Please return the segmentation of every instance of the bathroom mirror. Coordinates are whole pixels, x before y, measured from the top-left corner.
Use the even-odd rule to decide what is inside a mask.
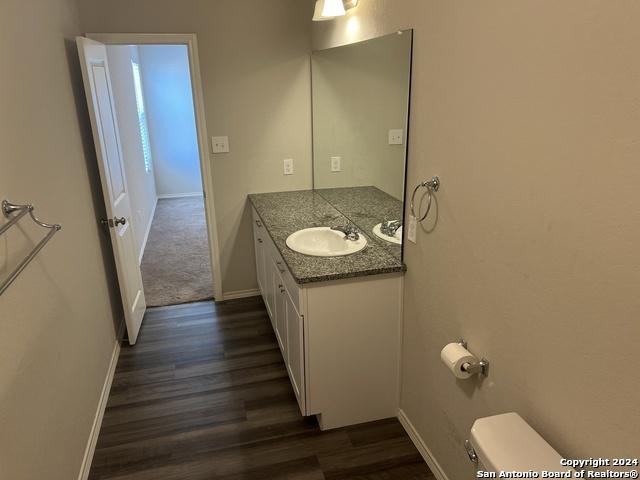
[[[385,248],[398,257],[402,256],[402,223],[404,211],[408,116],[410,89],[412,44],[412,29],[340,47],[312,52],[313,161],[314,189],[380,246]]]

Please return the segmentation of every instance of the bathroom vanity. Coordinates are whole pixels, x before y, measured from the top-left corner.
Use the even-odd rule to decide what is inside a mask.
[[[409,30],[349,45],[312,53],[313,152],[313,190],[248,195],[251,206],[258,282],[302,415],[317,415],[322,430],[396,416],[399,403],[399,373],[401,334],[401,317],[404,265],[402,261],[402,223],[404,215],[405,177],[412,34]]]
[[[249,195],[252,209],[258,284],[271,320],[301,412],[304,416],[317,415],[322,430],[395,416],[398,408],[400,327],[404,265],[394,253],[374,239],[372,234],[360,232],[367,240],[366,249],[352,255],[332,257],[314,257],[295,252],[286,246],[286,239],[294,232],[311,227],[346,225],[350,220],[316,191],[303,191]],[[343,189],[345,195],[355,193],[350,189]]]

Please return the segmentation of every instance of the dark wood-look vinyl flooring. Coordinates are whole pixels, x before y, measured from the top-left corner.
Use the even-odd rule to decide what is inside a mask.
[[[262,299],[257,297],[216,304],[207,302],[148,310],[136,347],[123,346],[93,460],[90,479],[211,480],[285,479],[289,480],[344,479],[394,479],[413,480],[431,478],[432,474],[397,420],[392,419],[321,432],[315,419],[301,417]]]

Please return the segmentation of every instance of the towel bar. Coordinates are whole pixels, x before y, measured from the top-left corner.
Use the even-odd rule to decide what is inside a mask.
[[[62,229],[62,226],[58,224],[48,224],[40,221],[33,212],[34,208],[31,204],[21,205],[14,204],[4,199],[1,206],[4,216],[10,220],[0,228],[0,236],[13,226],[17,224],[19,220],[27,214],[29,214],[33,221],[39,226],[50,230],[47,234],[18,265],[5,280],[0,283],[0,296],[5,291],[51,239],[56,233]]]

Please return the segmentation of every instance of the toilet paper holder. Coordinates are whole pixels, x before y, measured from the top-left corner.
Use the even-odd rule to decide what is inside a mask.
[[[478,374],[485,377],[488,376],[490,362],[484,357],[479,360],[479,361],[471,363],[463,363],[462,369],[470,374]],[[457,343],[466,349],[468,344],[464,339],[460,339]]]

